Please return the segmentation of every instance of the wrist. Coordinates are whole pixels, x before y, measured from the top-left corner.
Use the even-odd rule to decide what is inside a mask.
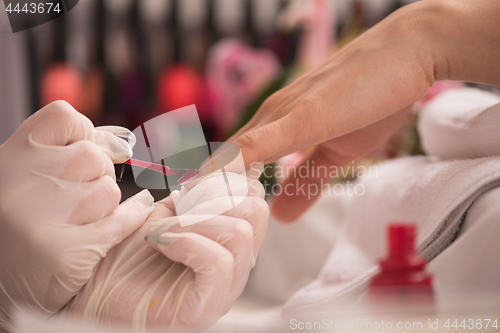
[[[450,22],[454,21],[453,5],[446,0],[428,1],[424,0],[405,6],[394,13],[393,24],[393,29],[399,32],[399,41],[407,46],[406,56],[424,73],[429,88],[433,85],[435,81],[451,79],[450,76],[446,45],[444,42],[449,36],[453,29]]]
[[[500,68],[498,61],[500,54],[500,9],[500,1],[480,0],[476,1],[460,0],[449,1],[445,0],[429,0],[420,2],[419,7],[415,9],[415,14],[418,18],[417,33],[423,37],[424,47],[432,62],[434,80],[450,80],[474,82],[496,85],[500,85]]]

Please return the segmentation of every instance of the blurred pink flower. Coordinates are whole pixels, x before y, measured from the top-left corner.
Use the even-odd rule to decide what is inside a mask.
[[[234,39],[225,39],[215,44],[209,52],[206,73],[206,77],[213,112],[214,122],[224,134],[233,129],[240,119],[243,111],[256,96],[281,73],[281,66],[276,56],[270,51],[263,49],[254,49]]]
[[[420,100],[415,103],[414,108],[414,112],[419,112],[425,104],[425,103],[429,101],[442,92],[451,89],[456,89],[464,87],[464,85],[462,82],[452,81],[437,81],[430,89],[426,95]]]

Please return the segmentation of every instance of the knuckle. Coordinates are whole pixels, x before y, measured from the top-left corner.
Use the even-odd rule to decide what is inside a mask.
[[[239,219],[238,219],[235,224],[235,228],[238,234],[242,235],[245,239],[249,240],[253,240],[253,235],[254,233],[253,228],[249,222],[245,220]],[[243,212],[247,215],[252,215],[252,211],[247,211],[249,212]]]
[[[303,99],[301,101],[299,104],[298,108],[299,110],[308,112],[314,111],[318,109],[318,106],[319,100],[317,96],[312,94],[307,96]]]
[[[250,131],[243,134],[236,140],[236,144],[240,146],[240,148],[249,148],[253,147],[257,143],[257,139],[256,135],[254,131]]]
[[[261,112],[271,112],[271,111],[278,102],[282,99],[279,91],[278,91],[276,92],[275,92],[271,95],[264,101],[259,109],[259,111],[262,110]]]
[[[80,155],[80,158],[85,160],[88,164],[94,166],[92,167],[97,167],[102,166],[105,160],[104,160],[102,152],[95,144],[87,140],[82,140],[75,143],[78,146],[79,150],[78,154]]]
[[[49,104],[46,108],[46,112],[52,116],[63,120],[64,121],[70,121],[74,119],[74,118],[78,116],[78,112],[67,102],[62,100],[58,100]]]
[[[256,161],[261,161],[262,157],[257,148],[259,145],[260,140],[259,139],[258,130],[252,130],[254,131],[247,132],[243,134],[237,139],[235,143],[243,150],[245,150],[244,155],[245,162]]]
[[[103,196],[110,206],[111,205],[116,208],[118,206],[121,199],[121,193],[120,189],[115,181],[109,176],[106,175],[101,178],[101,185],[104,191]]]
[[[221,267],[233,267],[235,262],[233,255],[228,251],[227,252],[223,252],[221,255],[217,256],[216,262],[216,266]]]
[[[59,100],[49,104],[43,109],[48,115],[51,118],[57,119],[58,122],[68,125],[72,129],[75,125],[82,126],[85,130],[85,132],[90,132],[88,131],[93,130],[94,126],[91,120],[79,112],[69,103],[63,100]]]
[[[92,142],[88,140],[80,140],[75,143],[80,149],[82,154],[90,156],[97,155],[97,153],[99,150],[99,148]]]
[[[106,170],[113,166],[112,162],[98,146],[92,142],[87,140],[81,140],[75,143],[80,149],[79,153],[81,158],[85,159],[86,162],[94,167],[104,167]]]

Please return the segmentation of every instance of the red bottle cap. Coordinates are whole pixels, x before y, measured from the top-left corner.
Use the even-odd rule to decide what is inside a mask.
[[[381,271],[371,282],[371,287],[378,286],[420,286],[426,288],[431,288],[432,282],[432,276],[425,272],[425,268],[427,261],[416,253],[416,226],[412,223],[391,223],[388,228],[388,247],[389,253],[387,258],[379,262]]]

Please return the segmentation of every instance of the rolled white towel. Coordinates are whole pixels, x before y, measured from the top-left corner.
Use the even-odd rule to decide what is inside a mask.
[[[444,159],[458,158],[463,159],[500,155],[500,103],[500,96],[473,88],[463,88],[445,91],[426,104],[422,111],[419,119],[418,128],[423,149],[428,155],[434,156]]]

